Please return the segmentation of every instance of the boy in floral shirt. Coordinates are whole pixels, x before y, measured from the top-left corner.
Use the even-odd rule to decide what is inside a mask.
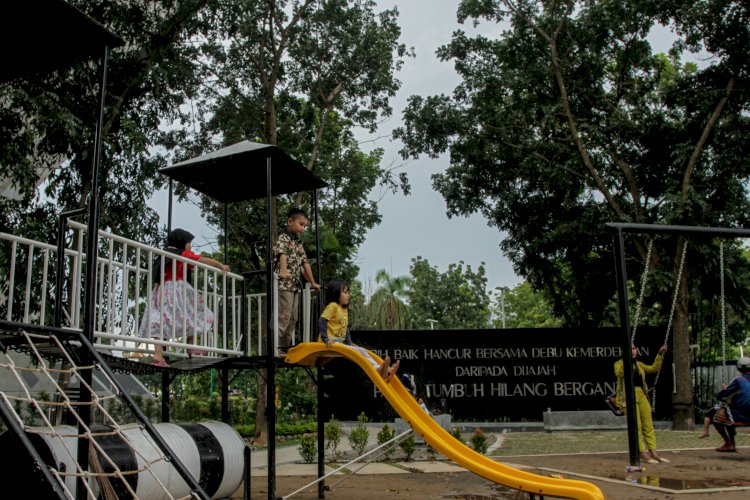
[[[279,338],[279,351],[284,352],[292,346],[292,340],[298,316],[301,284],[300,275],[310,284],[312,289],[319,291],[321,287],[315,280],[310,266],[307,259],[304,247],[300,239],[301,235],[309,224],[308,218],[305,212],[298,208],[291,208],[287,215],[287,228],[285,232],[279,235],[273,249],[275,264],[279,279],[278,310]]]

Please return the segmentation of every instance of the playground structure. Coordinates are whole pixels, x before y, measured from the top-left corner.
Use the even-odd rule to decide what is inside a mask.
[[[111,368],[139,373],[156,371],[163,372],[163,405],[168,398],[170,378],[176,374],[214,367],[222,372],[222,415],[228,415],[226,404],[227,373],[229,369],[267,369],[271,374],[281,362],[276,356],[275,335],[265,335],[266,344],[262,342],[261,320],[251,321],[253,307],[248,306],[259,297],[247,296],[242,275],[231,275],[221,280],[210,278],[214,285],[203,290],[217,298],[211,302],[222,326],[194,344],[159,340],[178,360],[168,369],[162,369],[114,355],[113,351],[136,353],[147,351],[141,338],[135,339],[139,316],[138,302],[148,301],[152,283],[148,279],[150,264],[159,251],[100,231],[97,248],[108,249],[106,256],[98,257],[95,307],[96,315],[91,344],[82,332],[86,312],[78,313],[84,299],[76,299],[76,293],[67,293],[68,303],[57,300],[53,310],[63,309],[66,322],[65,328],[46,325],[46,291],[34,302],[31,284],[43,279],[58,249],[10,235],[1,236],[11,246],[14,266],[8,272],[10,289],[26,299],[22,305],[9,299],[2,324],[5,343],[30,346],[25,350],[36,352],[35,346],[43,345],[48,357],[61,358],[79,374],[87,370],[79,361],[89,356],[93,358],[92,366],[112,378]],[[436,449],[483,476],[535,494],[558,494],[574,498],[600,498],[592,487],[581,487],[578,483],[544,478],[499,465],[459,444],[420,410],[417,421],[406,390],[397,380],[386,387],[378,375],[376,382],[381,390],[391,389],[394,406],[407,420],[421,426],[423,438],[436,440]],[[66,444],[59,447],[71,450],[66,459],[81,480],[78,487],[65,486],[58,493],[63,497],[82,491],[96,492],[94,487],[87,491],[86,486],[101,475],[87,472],[85,462],[90,456],[89,446],[77,447]],[[113,383],[115,390],[139,417],[163,455],[160,461],[170,461],[179,469],[184,456],[170,452],[170,442],[160,441],[156,426],[150,425],[122,390]],[[305,333],[304,342],[292,352],[307,354],[297,362],[291,352],[286,363],[310,366],[324,363],[334,352],[320,350],[323,344],[310,342]],[[104,436],[93,428],[77,406],[80,402],[66,400],[66,408],[75,412],[83,432],[73,437],[95,443]],[[87,258],[80,252],[67,249],[57,254],[69,256],[71,273],[83,282],[85,276],[78,271],[86,266]],[[172,483],[178,492],[187,488],[200,497],[205,486],[186,480],[191,468],[185,465],[180,473],[185,481]],[[269,496],[274,499],[274,442],[269,428]],[[6,421],[19,437],[36,430],[12,423],[22,420],[9,409]],[[124,488],[127,469],[120,469],[113,458],[104,458],[97,461],[112,464],[120,489]],[[62,438],[69,443],[72,437],[69,429],[62,433],[49,424],[50,435]],[[204,356],[187,357],[186,348],[199,347],[207,351]],[[38,358],[43,373],[48,376],[55,368],[47,364],[45,355]],[[42,410],[49,402],[27,397],[26,402]],[[70,477],[58,474],[47,479],[67,485],[71,482]],[[268,329],[275,332],[275,318],[269,305]],[[169,481],[159,481],[158,471],[151,483],[169,488]],[[73,448],[84,448],[86,456],[74,459]],[[75,231],[86,231],[82,225],[68,221],[67,225]],[[107,456],[105,447],[94,445],[97,454]],[[169,420],[169,406],[163,406],[162,419]],[[131,441],[125,432],[118,432],[121,442]],[[241,145],[249,151],[264,150],[253,145]],[[37,448],[29,441],[27,451],[34,454]],[[143,299],[138,292],[141,284],[146,284]],[[269,426],[273,429],[273,412],[269,411]],[[238,147],[233,147],[231,156],[236,160]],[[42,457],[33,458],[38,464],[47,463]],[[72,286],[71,290],[80,292],[83,287]],[[29,301],[37,304],[35,309],[29,308]],[[254,334],[250,324],[259,326]],[[270,173],[273,163],[268,162],[267,167]],[[244,292],[235,296],[237,287]],[[27,284],[19,288],[15,282]],[[273,293],[266,300],[273,302]]]
[[[42,293],[36,310],[29,308],[28,302],[15,308],[9,299],[2,323],[4,344],[33,354],[37,362],[36,373],[51,379],[64,365],[83,381],[85,371],[102,372],[105,379],[114,379],[113,369],[142,373],[158,371],[166,378],[182,373],[213,367],[219,369],[264,367],[269,358],[274,365],[278,362],[272,346],[263,352],[255,341],[249,342],[253,356],[245,356],[234,347],[243,339],[234,328],[218,330],[196,345],[163,341],[178,360],[167,371],[113,354],[114,349],[125,353],[144,352],[133,337],[138,323],[128,313],[137,316],[138,308],[119,305],[133,300],[116,301],[104,293],[97,293],[96,309],[98,316],[92,345],[82,336],[75,301],[65,307],[66,327],[44,325],[46,302]],[[112,489],[145,499],[158,488],[164,488],[174,494],[188,490],[199,495],[200,488],[188,489],[189,482],[176,480],[157,466],[144,467],[145,463],[184,462],[185,471],[196,477],[195,457],[170,450],[176,442],[164,439],[165,451],[158,452],[158,438],[136,435],[112,419],[105,431],[89,423],[80,411],[79,402],[63,395],[65,409],[73,413],[85,432],[78,434],[72,426],[60,427],[43,418],[52,401],[27,394],[21,401],[35,408],[47,427],[14,425],[24,419],[13,409],[13,398],[4,394],[4,421],[19,436],[29,435],[27,452],[39,455],[34,459],[53,468],[56,463],[65,463],[67,471],[76,470],[74,475],[55,472],[49,479],[61,483],[60,498],[73,497],[79,490],[94,495],[105,486],[99,486],[100,473],[87,473],[75,457],[75,439],[89,440],[96,450],[97,462],[111,464]],[[335,356],[344,356],[358,364],[368,375],[402,417],[439,451],[468,469],[490,479],[535,494],[579,498],[599,498],[596,488],[586,483],[538,476],[503,466],[467,448],[444,431],[415,402],[399,381],[385,383],[369,364],[354,351],[343,347],[328,349],[322,344],[303,337],[303,342],[290,351],[285,361],[289,365],[320,366]],[[49,260],[54,260],[54,250],[43,245],[7,235],[1,235],[16,253],[27,258],[10,259],[26,272],[19,284],[37,282],[33,256],[41,250],[37,264],[46,270]],[[118,282],[107,270],[128,270],[126,263],[114,263],[112,250],[100,260],[98,283]],[[114,439],[120,446],[127,443],[132,455],[141,457],[136,466],[119,463],[115,455],[111,457],[107,439]],[[237,442],[231,440],[228,444],[236,453],[223,457],[235,466],[226,474],[237,479]],[[96,390],[89,388],[94,406],[101,414],[108,414],[105,398],[96,397]],[[9,360],[2,365],[20,381],[19,373],[30,368]],[[189,358],[184,354],[184,348],[199,346],[207,350],[207,355]],[[32,468],[25,460],[5,469],[17,475]],[[108,249],[117,238],[100,231],[101,247]],[[32,297],[30,287],[11,286],[21,297]],[[144,478],[131,485],[125,477],[137,470]],[[140,274],[149,272],[145,266],[141,271],[118,273],[132,275],[131,282],[138,282]],[[72,269],[83,268],[82,255],[72,257]],[[214,303],[218,313],[223,302],[230,303],[225,294],[215,291],[222,298]],[[125,392],[112,380],[113,392],[127,399]],[[203,485],[208,496],[225,489]],[[83,366],[81,362],[89,354],[93,359],[91,367]],[[12,286],[17,273],[15,267],[7,274]],[[153,428],[161,437],[164,428],[156,424]],[[234,318],[226,323],[253,323]],[[76,485],[75,476],[89,479]],[[122,285],[113,288],[131,290],[132,286]],[[126,400],[137,415],[134,402]],[[274,471],[274,462],[269,460],[269,470]],[[148,420],[142,419],[142,425],[148,429]],[[58,386],[58,393],[65,395],[65,390]],[[85,447],[91,463],[90,447]],[[72,223],[72,228],[81,229],[77,223]],[[21,316],[19,321],[11,321],[16,315]],[[123,242],[134,247],[134,242]]]

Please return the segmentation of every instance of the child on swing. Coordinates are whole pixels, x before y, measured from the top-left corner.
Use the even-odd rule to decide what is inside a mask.
[[[750,358],[742,357],[737,363],[737,369],[741,375],[732,380],[727,386],[717,393],[717,398],[722,404],[714,416],[713,421],[714,427],[724,440],[724,444],[715,450],[719,452],[737,452],[735,438],[737,425],[750,425]]]
[[[713,420],[718,410],[722,404],[718,403],[704,413],[704,426],[703,431],[698,437],[702,439],[709,437],[710,433],[710,428],[713,422]],[[722,388],[726,387],[724,384]]]
[[[325,296],[327,304],[318,321],[320,340],[330,347],[337,343],[341,343],[357,351],[365,357],[388,383],[392,380],[398,370],[400,359],[390,366],[390,357],[386,356],[381,365],[373,358],[368,350],[356,345],[352,342],[348,323],[349,287],[345,281],[337,279],[330,282],[327,287]]]
[[[638,360],[638,351],[634,343],[631,347],[631,356],[633,383],[635,391],[635,403],[637,423],[639,446],[641,453],[641,460],[650,464],[662,462],[668,464],[669,460],[659,455],[656,450],[656,439],[652,420],[651,407],[648,396],[648,387],[646,381],[646,374],[654,374],[660,370],[667,348],[666,344],[659,349],[653,364],[648,365]],[[621,359],[614,363],[614,370],[617,380],[616,384],[617,402],[621,408],[625,408],[625,373],[623,360]]]

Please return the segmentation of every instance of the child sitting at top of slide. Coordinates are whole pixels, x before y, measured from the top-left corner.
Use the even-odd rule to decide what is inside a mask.
[[[336,279],[330,282],[326,289],[326,306],[318,321],[318,326],[320,334],[320,340],[330,347],[335,343],[341,343],[356,350],[368,360],[386,381],[390,382],[397,372],[400,360],[391,365],[389,356],[385,357],[381,365],[373,358],[368,350],[356,345],[352,342],[348,322],[349,288],[345,281]]]

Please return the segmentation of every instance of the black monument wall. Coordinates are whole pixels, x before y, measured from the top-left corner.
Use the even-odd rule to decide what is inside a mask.
[[[454,420],[472,421],[542,421],[544,411],[607,410],[603,399],[615,389],[614,362],[622,357],[620,330],[616,328],[588,329],[429,330],[425,331],[352,331],[353,342],[394,360],[401,359],[399,374],[411,373],[416,379],[418,392],[431,410],[451,414]],[[362,412],[374,421],[389,421],[397,415],[373,384],[354,364],[342,359],[335,359],[325,365],[325,398],[323,408],[327,419],[333,416],[339,420],[354,420]],[[671,354],[667,353],[656,387],[656,417],[668,419],[671,414],[672,374]],[[639,327],[636,341],[642,361],[651,364],[664,338],[664,329]],[[647,376],[648,386],[653,386],[655,376]]]

